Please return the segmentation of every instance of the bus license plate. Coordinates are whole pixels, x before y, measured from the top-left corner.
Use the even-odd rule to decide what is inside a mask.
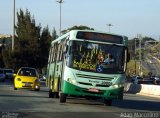
[[[95,88],[89,88],[89,91],[94,92],[99,92],[99,90]]]

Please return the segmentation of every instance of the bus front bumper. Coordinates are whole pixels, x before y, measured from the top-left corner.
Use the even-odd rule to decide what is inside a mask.
[[[113,89],[108,88],[105,90],[92,91],[89,89],[85,88],[81,88],[70,83],[66,81],[64,81],[63,86],[62,92],[66,94],[75,96],[88,97],[95,97],[109,99],[123,99],[123,95],[124,87],[116,88],[111,88]]]

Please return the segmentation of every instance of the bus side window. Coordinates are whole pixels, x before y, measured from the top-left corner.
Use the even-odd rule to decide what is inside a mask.
[[[64,41],[63,48],[63,54],[66,54],[68,50],[68,46]]]
[[[63,43],[63,54],[66,54],[68,52],[69,46],[69,42],[66,38],[65,41]]]
[[[54,48],[55,46],[54,51],[54,60],[55,62],[57,58],[58,48],[58,43],[55,43]]]
[[[62,50],[61,55],[61,59],[62,61],[64,57],[66,52],[66,40],[65,40],[63,41],[62,42],[62,47],[61,52]]]
[[[53,62],[54,54],[54,47],[52,45],[51,50],[51,55],[50,53],[51,59],[50,58],[51,62]]]
[[[57,61],[59,61],[60,49],[60,44],[58,44],[57,57]]]
[[[67,42],[68,47],[69,55],[71,54],[71,50],[72,42],[69,42],[69,45]]]
[[[49,64],[51,61],[51,47],[50,49],[48,61]]]
[[[59,46],[59,61],[63,60],[62,59],[63,47],[63,42],[61,42]]]
[[[56,61],[55,60],[55,43],[52,48],[52,62]]]

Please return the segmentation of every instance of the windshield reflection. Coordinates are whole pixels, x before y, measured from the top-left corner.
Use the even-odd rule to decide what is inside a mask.
[[[68,66],[75,69],[84,71],[100,73],[109,74],[113,74],[124,73],[124,64],[125,56],[124,51],[125,53],[125,48],[121,46],[105,44],[101,44],[89,42],[76,41],[72,41],[71,44],[72,44],[71,49],[71,53],[69,57],[69,60],[70,62]]]

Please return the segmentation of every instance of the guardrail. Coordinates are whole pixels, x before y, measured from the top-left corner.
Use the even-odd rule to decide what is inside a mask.
[[[160,98],[160,85],[152,85],[144,84],[140,84],[126,83],[125,86],[124,91],[130,93],[136,94],[137,93],[141,94],[150,95],[159,96]]]

